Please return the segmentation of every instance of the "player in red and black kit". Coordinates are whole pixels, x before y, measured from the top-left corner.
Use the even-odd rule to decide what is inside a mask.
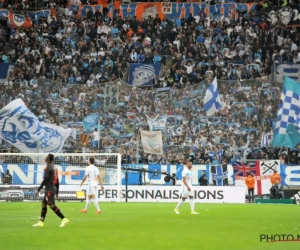
[[[60,210],[55,204],[55,199],[58,195],[59,189],[59,184],[58,173],[57,168],[53,165],[54,155],[52,154],[48,154],[48,155],[45,159],[46,164],[47,164],[44,170],[44,179],[40,186],[36,192],[37,195],[41,189],[45,186],[45,193],[44,198],[42,202],[42,207],[40,221],[32,226],[38,227],[42,227],[44,226],[44,222],[47,212],[47,204],[53,210],[56,215],[62,219],[62,221],[60,227],[64,227],[69,221],[68,219],[64,217]]]

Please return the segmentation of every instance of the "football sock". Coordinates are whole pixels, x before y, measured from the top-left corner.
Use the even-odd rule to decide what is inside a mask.
[[[191,211],[194,211],[194,198],[190,198],[190,205]]]
[[[101,211],[100,210],[99,204],[97,199],[94,199],[93,202],[97,211]]]
[[[85,210],[87,211],[90,205],[91,201],[91,199],[88,199],[86,203]]]
[[[40,221],[44,222],[45,218],[46,218],[47,210],[47,206],[43,207],[45,208],[42,208],[41,212]]]
[[[52,209],[56,215],[62,219],[64,219],[65,218],[63,214],[61,212],[58,207],[54,206],[50,209]]]
[[[183,202],[184,202],[181,198],[176,207],[176,209],[179,209]]]

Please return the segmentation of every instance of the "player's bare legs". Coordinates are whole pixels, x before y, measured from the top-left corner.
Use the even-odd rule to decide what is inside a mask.
[[[95,195],[89,195],[87,199],[86,205],[85,208],[80,210],[82,213],[87,213],[89,207],[92,201],[93,201],[94,205],[96,209],[96,214],[101,214],[101,211],[99,205],[98,200],[97,200]]]
[[[86,202],[85,208],[80,210],[82,213],[87,213],[89,207],[92,201],[92,195],[88,195]]]
[[[193,196],[189,196],[190,206],[191,210],[191,214],[199,214],[199,213],[194,211],[194,200]],[[186,198],[183,197],[177,204],[176,208],[174,210],[176,214],[180,214],[179,209],[180,207],[186,199]]]
[[[181,205],[182,205],[186,198],[183,197],[182,200],[181,198],[177,204],[176,208],[174,210],[176,214],[180,214],[179,209]]]
[[[193,196],[189,196],[190,203],[191,213],[192,214],[200,214],[197,212],[195,212],[194,207],[194,197]]]

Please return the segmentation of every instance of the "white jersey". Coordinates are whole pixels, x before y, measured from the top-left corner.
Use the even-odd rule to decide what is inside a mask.
[[[186,176],[186,182],[188,186],[192,189],[192,171],[190,170],[186,167],[185,168],[182,172],[182,180],[184,176],[185,178]],[[184,183],[182,181],[182,186],[185,187]]]
[[[87,167],[85,171],[85,175],[87,176],[88,184],[90,186],[97,186],[98,184],[98,179],[99,171],[97,167],[93,165],[91,165]]]

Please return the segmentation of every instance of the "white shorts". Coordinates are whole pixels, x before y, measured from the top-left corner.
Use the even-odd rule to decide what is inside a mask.
[[[193,197],[194,195],[194,193],[192,189],[190,190],[192,191],[188,191],[187,187],[185,186],[182,187],[182,192],[181,197],[184,198]]]
[[[96,186],[89,186],[89,184],[86,192],[86,193],[87,196],[94,195],[97,199],[98,195],[98,187]]]

